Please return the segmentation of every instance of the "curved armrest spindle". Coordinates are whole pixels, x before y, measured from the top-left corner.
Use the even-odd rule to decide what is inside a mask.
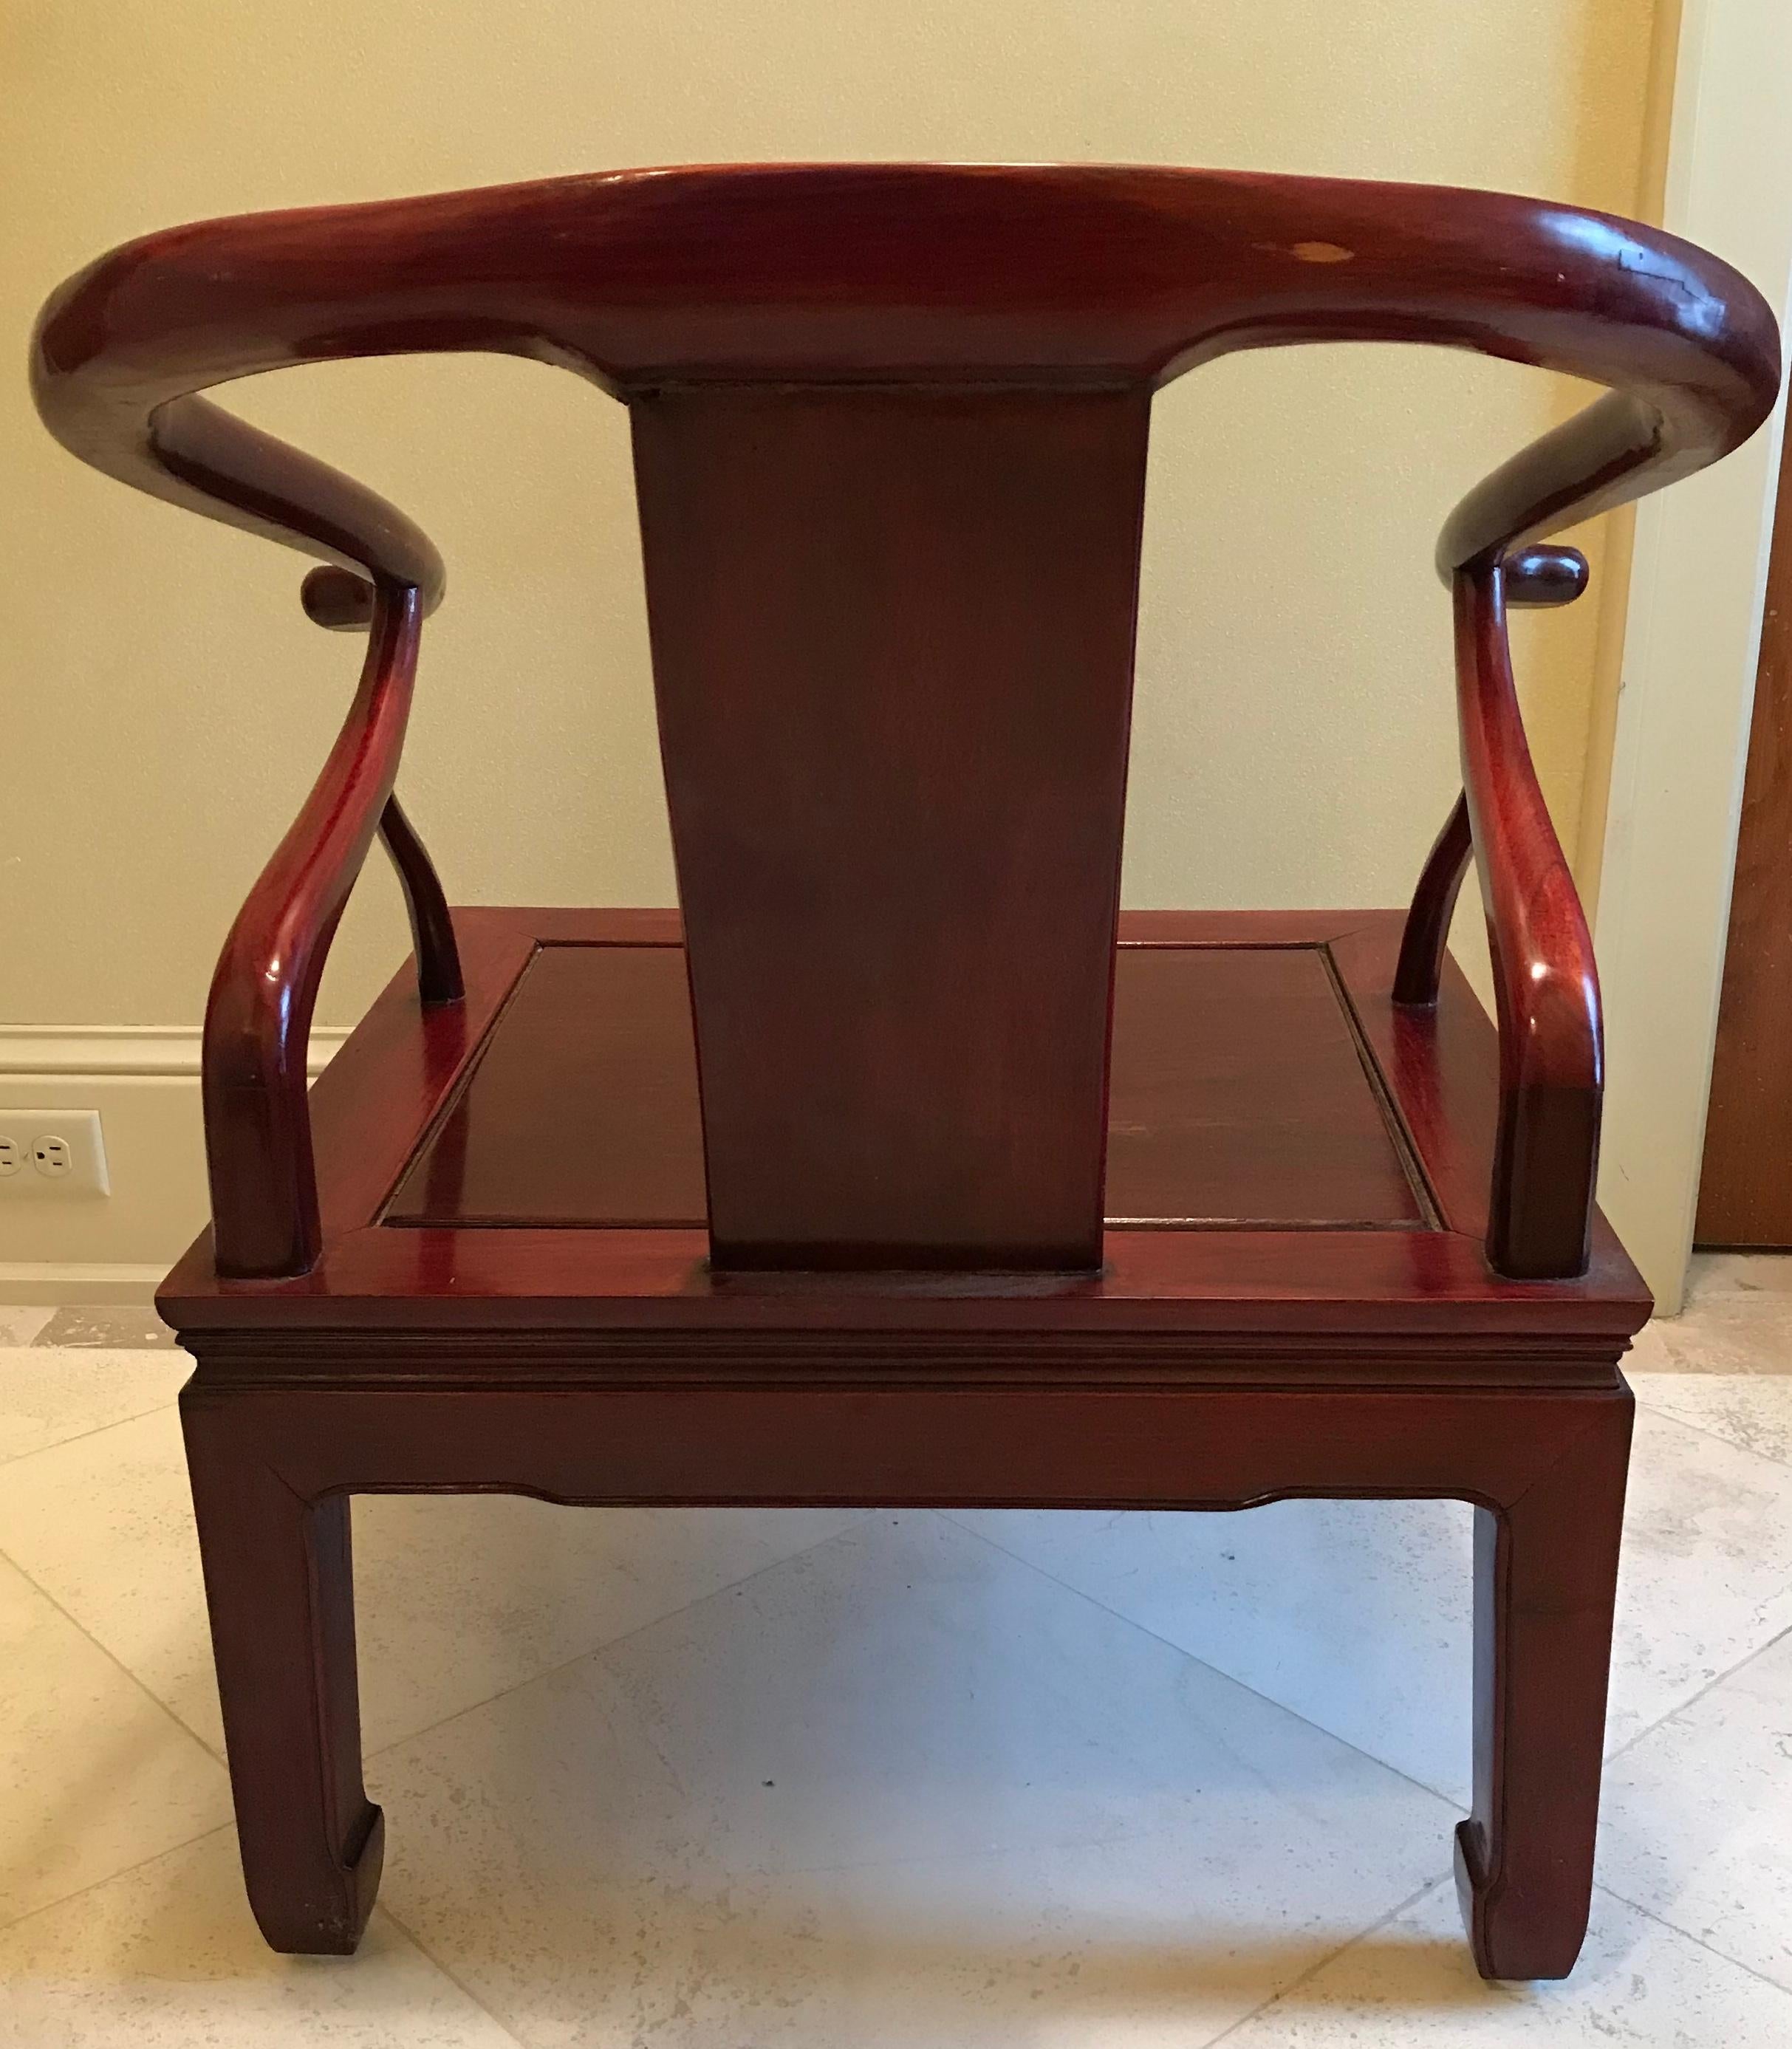
[[[1416,887],[1404,927],[1393,989],[1394,1002],[1405,1008],[1428,1009],[1436,1006],[1440,993],[1442,965],[1460,888],[1473,848],[1467,798],[1460,793],[1428,855]]]
[[[380,817],[379,834],[398,877],[412,933],[421,1002],[426,1006],[460,1001],[464,994],[464,980],[450,913],[438,877],[422,841],[394,793],[389,795]]]
[[[1506,607],[1570,603],[1586,589],[1586,562],[1572,550],[1537,545],[1546,533],[1633,500],[1706,467],[1748,437],[1770,410],[1778,391],[1777,336],[1764,305],[1741,294],[1714,310],[1674,375],[1640,377],[1634,388],[1615,389],[1506,462],[1460,501],[1439,537],[1436,568],[1452,590],[1464,791],[1427,859],[1412,902],[1397,969],[1394,1001],[1409,1009],[1435,1005],[1450,918],[1469,853],[1476,853],[1487,921],[1499,1032],[1502,1082],[1486,1250],[1491,1266],[1510,1278],[1570,1278],[1586,1270],[1596,1176],[1603,1085],[1603,1034],[1596,970],[1585,916],[1534,775],[1513,684]]]
[[[1535,776],[1522,724],[1510,664],[1502,566],[1491,558],[1457,573],[1453,586],[1458,698],[1468,834],[1479,854],[1499,1028],[1500,1103],[1486,1245],[1494,1269],[1516,1278],[1567,1278],[1585,1271],[1597,1161],[1603,1079],[1603,1040],[1598,980],[1590,935],[1572,878]]]
[[[1439,996],[1442,962],[1458,892],[1472,848],[1467,799],[1460,794],[1422,869],[1404,931],[1393,991],[1394,1001],[1405,1008],[1434,1006]],[[1559,547],[1526,549],[1505,558],[1502,577],[1506,605],[1558,608],[1583,595],[1590,580],[1587,558],[1575,549]]]
[[[203,1044],[202,1087],[218,1271],[232,1278],[300,1274],[315,1263],[322,1242],[306,1098],[306,1055],[313,1009],[329,945],[376,828],[384,818],[400,871],[418,845],[391,798],[412,694],[425,600],[414,586],[376,585],[370,637],[360,685],[344,728],[307,799],[247,899],[222,951],[208,1000]],[[447,952],[419,931],[419,968],[459,987],[445,912]]]
[[[1451,918],[1471,853],[1478,853],[1500,1039],[1500,1097],[1486,1242],[1487,1258],[1496,1272],[1519,1279],[1571,1278],[1586,1270],[1596,1185],[1603,1091],[1603,1027],[1591,933],[1532,764],[1514,686],[1506,613],[1508,603],[1555,606],[1571,602],[1587,588],[1587,563],[1575,550],[1530,548],[1502,559],[1496,549],[1452,574],[1458,705],[1464,785],[1423,867],[1404,930],[1393,991],[1396,1004],[1419,1010],[1436,1006]]]
[[[304,1272],[318,1257],[320,1223],[305,1090],[311,1010],[328,946],[376,825],[398,875],[412,929],[421,1001],[426,1005],[460,1000],[464,987],[453,925],[436,870],[392,791],[412,689],[421,621],[441,601],[446,579],[441,555],[415,523],[374,492],[200,396],[200,387],[290,360],[265,336],[224,336],[204,317],[198,286],[163,293],[146,332],[127,340],[107,316],[107,293],[135,283],[157,293],[135,248],[103,258],[59,288],[41,313],[30,360],[33,392],[45,422],[66,447],[97,469],[170,502],[288,544],[321,559],[301,585],[303,608],[320,625],[371,635],[360,685],[345,726],[310,796],[251,893],[227,939],[208,999],[201,1067],[216,1259],[220,1274],[260,1278]],[[179,231],[156,242],[164,252],[195,239]],[[228,265],[211,274],[211,290],[228,289]]]

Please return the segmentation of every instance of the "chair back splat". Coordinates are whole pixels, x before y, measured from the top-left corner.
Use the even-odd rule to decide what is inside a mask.
[[[749,387],[669,389],[635,402],[634,431],[656,687],[698,1036],[713,1255],[725,1265],[1086,1268],[1100,1262],[1105,1091],[1147,415],[1144,391]]]

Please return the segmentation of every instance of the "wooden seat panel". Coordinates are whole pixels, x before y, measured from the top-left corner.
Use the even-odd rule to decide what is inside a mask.
[[[685,953],[681,945],[562,944],[541,946],[532,953],[449,1114],[425,1141],[384,1214],[387,1224],[703,1227],[706,1214],[702,1142]]]
[[[1117,958],[1106,1211],[1110,1228],[1414,1228],[1435,1220],[1379,1096],[1323,945],[1183,945],[1123,943]],[[684,950],[678,945],[548,943],[534,951],[449,1113],[427,1137],[384,1214],[387,1225],[703,1228],[706,1219],[702,1126]]]
[[[420,1008],[414,978],[400,973],[311,1091],[325,1249],[313,1273],[247,1288],[217,1273],[208,1233],[196,1242],[157,1298],[176,1328],[191,1330],[427,1327],[437,1332],[524,1330],[679,1332],[706,1356],[752,1331],[818,1334],[838,1322],[844,1297],[854,1330],[977,1333],[980,1346],[1005,1332],[1036,1348],[1049,1332],[1137,1333],[1215,1353],[1214,1371],[1242,1371],[1234,1336],[1342,1333],[1377,1374],[1421,1333],[1475,1332],[1476,1362],[1457,1370],[1426,1347],[1425,1373],[1572,1373],[1594,1332],[1619,1343],[1648,1315],[1646,1292],[1603,1219],[1596,1218],[1588,1273],[1565,1282],[1513,1282],[1489,1269],[1483,1242],[1499,1102],[1495,1027],[1453,963],[1435,1012],[1403,1010],[1390,997],[1402,920],[1398,912],[1125,912],[1120,920],[1112,1106],[1114,1163],[1102,1269],[1093,1274],[748,1274],[713,1268],[701,1223],[592,1222],[597,1209],[683,1208],[702,1180],[680,920],[673,910],[478,908],[453,912],[468,986],[464,1004]],[[481,1118],[531,1118],[539,1138],[503,1142]],[[1203,1215],[1198,1223],[1129,1221],[1145,1210]],[[594,1083],[552,1032],[576,1040]]]

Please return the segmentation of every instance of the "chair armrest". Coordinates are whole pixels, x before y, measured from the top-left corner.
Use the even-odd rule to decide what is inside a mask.
[[[217,1266],[229,1277],[266,1277],[305,1272],[318,1258],[321,1236],[305,1089],[306,1053],[313,1008],[331,939],[377,828],[399,873],[412,925],[422,1002],[457,1001],[462,982],[452,923],[433,866],[392,792],[412,694],[421,621],[442,599],[446,578],[441,554],[418,526],[372,490],[198,395],[200,388],[292,360],[254,328],[220,322],[207,303],[206,281],[220,287],[235,267],[222,251],[207,259],[204,227],[127,244],[68,280],[46,302],[33,338],[33,392],[44,422],[64,446],[94,467],[152,495],[293,546],[321,559],[301,584],[301,603],[318,624],[371,635],[360,686],[341,733],[310,795],[244,903],[221,953],[208,1001],[203,1043],[202,1087]],[[119,319],[115,294],[134,292],[130,318]]]
[[[330,943],[375,830],[391,798],[413,688],[424,598],[414,586],[381,581],[374,585],[371,628],[360,685],[343,729],[305,803],[249,895],[227,939],[212,983],[203,1036],[202,1086],[217,1270],[229,1278],[300,1274],[317,1262],[322,1239],[306,1096],[306,1049],[317,991]]]
[[[1584,912],[1534,771],[1513,682],[1506,606],[1570,603],[1587,587],[1586,561],[1574,550],[1537,544],[1547,531],[1616,507],[1705,468],[1747,437],[1771,407],[1778,383],[1759,347],[1734,352],[1754,373],[1726,393],[1716,375],[1703,385],[1654,383],[1646,395],[1615,390],[1526,449],[1479,484],[1455,509],[1439,538],[1436,566],[1452,591],[1464,792],[1425,864],[1403,942],[1394,996],[1409,1006],[1434,1003],[1450,915],[1469,851],[1475,853],[1487,922],[1500,1042],[1500,1103],[1486,1246],[1494,1269],[1514,1278],[1569,1278],[1586,1270],[1596,1180],[1603,1089],[1603,1031],[1596,964]],[[1720,329],[1710,337],[1714,370],[1736,342]]]
[[[1574,882],[1537,781],[1518,705],[1506,634],[1505,572],[1497,560],[1485,559],[1453,578],[1456,664],[1468,834],[1476,851],[1490,942],[1500,1051],[1500,1103],[1486,1248],[1491,1266],[1513,1278],[1569,1277],[1586,1270],[1597,1163],[1603,1082],[1603,1040],[1599,986],[1592,939]]]
[[[342,631],[367,627],[374,613],[375,581],[418,589],[426,616],[440,603],[446,583],[442,557],[418,527],[372,490],[196,395],[201,387],[290,362],[290,351],[208,330],[202,317],[203,301],[182,277],[178,260],[204,228],[126,245],[68,279],[45,304],[34,330],[29,360],[33,399],[48,429],[66,449],[93,467],[153,496],[296,547],[328,565],[307,575],[301,591],[306,612],[319,624]],[[116,294],[134,282],[153,300],[141,332],[113,333],[109,325]],[[154,303],[160,266],[171,273],[160,290],[166,305]]]

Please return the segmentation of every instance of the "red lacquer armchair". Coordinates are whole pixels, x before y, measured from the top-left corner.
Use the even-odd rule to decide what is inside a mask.
[[[207,1014],[203,1085],[214,1218],[160,1298],[198,1364],[183,1406],[247,1883],[262,1930],[283,1950],[352,1950],[378,1885],[383,1824],[360,1779],[347,1504],[356,1491],[515,1489],[560,1501],[1238,1508],[1292,1494],[1460,1497],[1477,1507],[1475,1796],[1456,1852],[1471,1941],[1489,1976],[1565,1973],[1586,1925],[1631,1402],[1618,1363],[1649,1302],[1592,1203],[1602,1077],[1598,991],[1586,925],[1527,756],[1506,651],[1506,608],[1577,597],[1586,564],[1549,535],[1720,457],[1764,418],[1778,375],[1775,322],[1745,281],[1699,250],[1627,222],[1494,194],[1166,169],[877,166],[643,172],[201,224],[130,243],[70,281],[45,309],[33,363],[43,417],[70,450],[127,483],[315,556],[302,599],[320,624],[367,634],[366,669],[342,737],[228,936]],[[1409,912],[1119,913],[1118,884],[1147,429],[1156,387],[1233,349],[1335,340],[1437,343],[1576,374],[1608,393],[1491,476],[1448,519],[1437,561],[1454,593],[1464,787]],[[393,791],[422,627],[445,583],[436,550],[393,507],[199,395],[247,373],[348,356],[476,348],[568,368],[629,406],[679,910],[449,910]],[[325,951],[376,830],[405,885],[416,951],[307,1098],[305,1040]],[[1444,955],[1450,908],[1472,850],[1492,943],[1498,1031]]]

